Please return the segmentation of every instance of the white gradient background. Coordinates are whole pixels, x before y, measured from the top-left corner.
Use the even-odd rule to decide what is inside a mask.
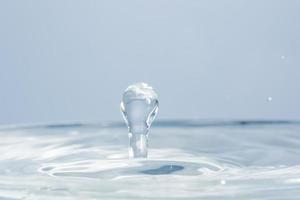
[[[34,0],[0,0],[0,124],[53,122],[90,120],[99,121],[122,120],[119,110],[119,102],[123,91],[129,84],[144,81],[152,85],[159,94],[160,104],[159,119],[197,118],[222,119],[300,119],[300,1],[296,0],[205,0],[178,0],[130,1],[119,0],[95,1],[89,0],[48,0],[44,1]],[[272,97],[272,101],[267,101],[268,97]]]

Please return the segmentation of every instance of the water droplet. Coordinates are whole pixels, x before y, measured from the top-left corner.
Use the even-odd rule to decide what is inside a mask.
[[[267,99],[270,103],[273,99],[272,97],[268,97]]]
[[[148,151],[148,135],[149,129],[157,113],[158,109],[158,98],[156,93],[151,86],[145,83],[136,83],[128,87],[123,94],[121,104],[121,110],[125,121],[128,127],[129,133],[129,157],[147,157]]]

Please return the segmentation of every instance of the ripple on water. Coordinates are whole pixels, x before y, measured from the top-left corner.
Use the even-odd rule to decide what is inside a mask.
[[[47,164],[39,169],[40,173],[45,173],[51,176],[79,177],[98,178],[96,179],[103,178],[101,179],[110,178],[108,179],[126,176],[133,176],[156,175],[165,175],[174,174],[184,176],[198,175],[212,173],[217,172],[223,170],[223,168],[215,163],[204,161],[202,163],[200,159],[198,162],[187,162],[167,160],[153,160],[149,159],[147,160],[100,160],[82,161],[67,163],[57,163]]]
[[[186,122],[181,122],[184,126],[173,126],[169,124],[160,124],[157,128],[153,127],[148,159],[128,159],[127,142],[127,134],[123,127],[118,126],[78,125],[41,126],[35,127],[0,129],[0,195],[0,199],[101,199],[148,199],[185,198],[204,199],[229,199],[234,197],[241,199],[294,199],[300,195],[300,148],[300,126],[296,123],[236,123],[219,123],[201,126],[192,121],[191,126]]]

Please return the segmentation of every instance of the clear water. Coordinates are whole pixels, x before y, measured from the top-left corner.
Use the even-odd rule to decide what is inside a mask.
[[[122,123],[106,124],[66,124],[42,126],[2,127],[0,131],[0,199],[10,200],[21,199],[39,200],[44,199],[59,200],[83,199],[87,200],[104,199],[231,199],[299,199],[300,195],[300,124],[295,122],[276,121],[226,122],[204,121],[166,121],[155,123],[152,127],[149,144],[149,153],[147,159],[128,159],[128,139],[126,127]]]
[[[158,96],[151,86],[145,83],[137,83],[129,86],[124,92],[122,98],[120,106],[123,117],[128,127],[129,135],[129,155],[136,158],[147,157],[148,153],[148,140],[149,130],[152,123],[158,111]]]

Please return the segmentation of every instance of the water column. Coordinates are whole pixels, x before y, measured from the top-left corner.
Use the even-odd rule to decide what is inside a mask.
[[[147,157],[148,151],[148,141],[149,129],[157,113],[158,109],[158,98],[156,93],[151,86],[145,83],[136,83],[128,87],[123,94],[121,104],[121,110],[125,121],[128,127],[129,135],[129,157],[134,158]]]

